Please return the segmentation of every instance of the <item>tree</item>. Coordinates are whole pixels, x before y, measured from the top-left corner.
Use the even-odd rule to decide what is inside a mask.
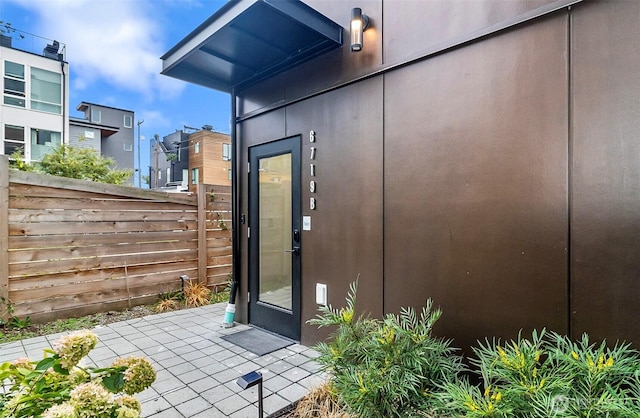
[[[92,181],[113,184],[122,184],[132,176],[132,170],[124,170],[116,169],[114,160],[110,158],[101,156],[96,150],[87,148],[79,148],[71,146],[65,144],[61,144],[44,156],[41,162],[37,163],[25,163],[21,150],[11,155],[11,167],[24,171],[33,171],[51,175]]]

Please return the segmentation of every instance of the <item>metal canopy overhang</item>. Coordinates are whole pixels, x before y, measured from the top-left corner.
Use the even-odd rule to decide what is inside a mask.
[[[217,12],[169,51],[161,57],[163,64],[162,74],[175,78],[226,92],[246,87],[329,51],[342,46],[342,27],[299,0],[230,0]]]

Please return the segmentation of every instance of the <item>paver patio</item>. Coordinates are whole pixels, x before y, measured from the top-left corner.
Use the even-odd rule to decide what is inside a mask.
[[[321,384],[324,378],[315,359],[318,354],[312,349],[296,344],[260,357],[223,340],[222,336],[248,329],[248,325],[239,325],[226,329],[221,326],[226,303],[202,307],[158,314],[116,323],[93,329],[99,338],[99,343],[89,356],[87,366],[108,366],[115,358],[133,355],[143,355],[151,360],[157,372],[157,379],[151,387],[137,396],[142,404],[142,416],[157,418],[187,417],[210,418],[222,417],[247,418],[258,416],[257,387],[243,390],[234,382],[243,374],[256,370],[263,374],[265,417],[300,399],[311,387]],[[42,349],[50,347],[62,334],[53,334],[0,345],[0,363],[27,356],[34,360],[42,359]]]

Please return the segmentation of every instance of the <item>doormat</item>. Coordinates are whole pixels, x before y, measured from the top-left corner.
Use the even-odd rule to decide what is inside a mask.
[[[286,347],[291,345],[295,342],[255,328],[250,328],[250,329],[227,335],[221,337],[222,339],[259,356],[262,356]]]

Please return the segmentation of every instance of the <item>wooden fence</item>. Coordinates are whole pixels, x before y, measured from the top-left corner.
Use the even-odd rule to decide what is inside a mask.
[[[166,193],[9,170],[6,157],[0,155],[0,296],[11,302],[18,317],[30,316],[37,322],[123,308],[155,301],[160,293],[180,288],[180,276],[187,275],[214,289],[221,289],[229,281],[232,268],[231,212],[231,191],[229,186],[200,185],[194,194]]]

